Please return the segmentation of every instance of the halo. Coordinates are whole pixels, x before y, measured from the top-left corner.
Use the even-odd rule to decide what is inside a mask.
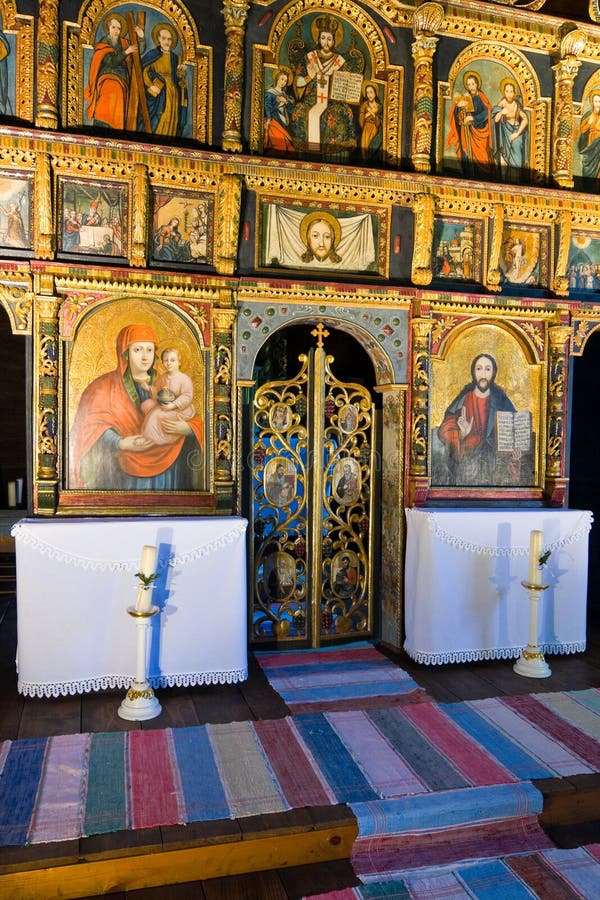
[[[515,90],[515,94],[519,94],[519,89],[517,83],[515,79],[511,77],[508,77],[501,80],[500,85],[500,90],[501,94],[503,94],[506,86],[509,84],[513,85]]]
[[[301,239],[304,244],[308,246],[308,231],[315,221],[323,220],[329,224],[334,234],[334,246],[337,247],[341,237],[341,225],[336,217],[329,213],[321,211],[315,211],[306,215],[300,223],[299,230]]]
[[[282,73],[286,74],[288,80],[287,85],[288,86],[293,84],[294,76],[292,71],[290,67],[283,65],[278,65],[273,69],[271,74],[272,84],[275,84],[278,76]]]
[[[124,16],[118,13],[111,12],[107,14],[104,18],[102,23],[103,25],[104,33],[108,36],[109,33],[108,24],[111,20],[115,19],[120,23],[121,27],[121,37],[127,36],[128,32],[128,26],[126,20]]]
[[[479,73],[473,70],[468,70],[463,76],[463,84],[466,89],[467,85],[467,80],[472,77],[477,81],[478,89],[481,89],[482,79]]]
[[[378,97],[378,87],[377,83],[371,80],[368,80],[363,83],[362,90],[363,95],[366,96],[366,90],[368,86],[371,86],[375,92]]]
[[[587,96],[583,98],[591,107],[593,104],[593,100],[594,96],[600,96],[600,86],[596,86],[588,92]]]
[[[169,22],[158,22],[153,28],[151,34],[154,45],[159,46],[159,41],[158,36],[159,32],[165,30],[169,32],[173,40],[171,49],[173,50],[177,46],[179,38],[175,29]]]
[[[318,46],[320,33],[324,31],[331,33],[334,39],[334,46],[337,46],[336,37],[336,32],[340,27],[340,23],[335,17],[328,14],[316,16],[311,23],[311,35],[316,46]]]

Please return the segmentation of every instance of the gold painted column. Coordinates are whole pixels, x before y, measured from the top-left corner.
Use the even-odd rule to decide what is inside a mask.
[[[226,48],[225,69],[224,104],[224,130],[222,138],[222,148],[227,151],[242,152],[241,133],[242,110],[244,79],[244,44],[245,26],[249,5],[248,0],[224,0],[222,11],[225,19]]]
[[[434,103],[433,68],[433,59],[438,40],[434,35],[440,28],[444,19],[444,8],[436,3],[426,3],[416,9],[413,18],[413,31],[415,39],[412,45],[414,64],[412,146],[411,156],[415,171],[429,173],[431,169],[431,153]]]
[[[37,295],[34,300],[33,354],[34,362],[34,430],[36,442],[36,456],[34,460],[34,478],[33,505],[35,514],[53,516],[56,511],[58,500],[58,440],[60,416],[58,405],[58,365],[59,331],[58,320],[60,301],[56,296]]]
[[[545,485],[545,497],[551,506],[562,506],[564,503],[567,481],[565,474],[566,461],[564,452],[565,448],[566,406],[567,394],[565,389],[567,380],[568,346],[571,334],[571,328],[563,325],[550,326],[548,333],[549,355],[548,367],[547,432]]]
[[[499,266],[500,253],[501,249],[504,224],[504,208],[502,204],[494,204],[491,213],[491,226],[490,245],[486,285],[489,291],[501,291],[501,274]]]
[[[557,253],[556,263],[552,287],[553,292],[559,296],[568,296],[569,288],[567,273],[568,258],[571,238],[572,224],[571,214],[564,210],[558,213],[556,220],[556,243],[558,248]]]
[[[213,312],[213,330],[214,366],[213,371],[214,405],[213,433],[215,465],[216,505],[219,511],[231,511],[233,504],[234,454],[235,439],[233,425],[234,419],[232,393],[234,376],[233,339],[233,329],[237,314],[235,309],[228,310],[220,309]]]
[[[411,278],[413,284],[424,286],[429,285],[433,276],[431,265],[434,230],[434,221],[435,201],[433,196],[429,194],[417,194],[414,199],[414,233]]]
[[[584,51],[587,40],[586,35],[578,29],[573,29],[561,40],[561,60],[553,67],[555,87],[555,107],[552,144],[552,177],[562,187],[573,188],[574,110],[572,92],[574,79],[582,63],[578,58]]]
[[[414,318],[411,323],[412,331],[412,368],[410,475],[410,505],[419,506],[425,502],[429,485],[429,480],[427,467],[428,463],[429,392],[430,388],[429,366],[430,354],[429,344],[432,321],[428,318]]]
[[[222,275],[230,275],[234,273],[236,267],[240,225],[242,186],[242,176],[235,174],[223,174],[219,180],[217,198],[215,246],[215,266],[218,273]]]
[[[404,456],[406,421],[406,385],[390,384],[377,386],[373,389],[382,395],[383,419],[381,457],[382,461],[381,507],[381,579],[379,587],[381,599],[381,639],[388,646],[396,650],[402,649],[404,634],[404,560],[406,535],[404,509],[405,460]]]
[[[35,123],[37,127],[48,128],[58,128],[58,79],[59,73],[58,56],[59,22],[58,14],[59,0],[39,0],[39,15],[37,19],[37,103]]]

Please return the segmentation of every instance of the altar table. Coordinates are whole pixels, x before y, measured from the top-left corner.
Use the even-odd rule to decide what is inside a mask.
[[[528,643],[530,607],[529,595],[520,582],[528,581],[530,533],[534,529],[543,531],[543,549],[552,552],[542,571],[542,582],[548,585],[538,606],[539,645],[545,653],[572,653],[586,650],[586,626],[588,542],[593,513],[579,510],[542,510],[406,509],[407,535],[405,574],[405,649],[409,656],[420,663],[439,664],[498,658],[518,657]]]
[[[136,671],[136,623],[126,610],[135,605],[142,548],[145,544],[158,547],[157,578],[152,593],[152,602],[161,612],[150,620],[148,643],[148,679],[153,687],[233,682],[247,679],[246,520],[238,517],[192,518],[145,517],[141,518],[45,520],[23,519],[14,526],[17,575],[18,690],[24,695],[48,697],[130,686]]]

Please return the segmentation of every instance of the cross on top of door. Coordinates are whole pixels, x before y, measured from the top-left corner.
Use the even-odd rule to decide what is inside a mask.
[[[316,328],[311,331],[311,335],[317,338],[317,347],[322,349],[323,345],[323,339],[329,336],[329,333],[320,321],[316,327]]]

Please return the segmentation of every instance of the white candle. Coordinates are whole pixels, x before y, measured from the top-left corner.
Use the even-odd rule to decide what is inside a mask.
[[[12,508],[16,507],[16,481],[9,481],[7,487],[8,507]]]
[[[146,545],[143,547],[139,573],[148,576],[154,574],[156,565],[157,549],[155,546]],[[136,605],[137,612],[145,612],[149,610],[152,590],[152,586],[145,587],[141,583],[137,591]]]
[[[143,548],[140,566],[140,572],[145,575],[152,575],[155,571],[157,552],[157,548],[154,546],[145,545]]]
[[[529,583],[537,585],[541,584],[541,570],[539,566],[539,559],[542,554],[543,540],[543,532],[538,530],[532,530],[530,536],[530,548],[529,571]]]

